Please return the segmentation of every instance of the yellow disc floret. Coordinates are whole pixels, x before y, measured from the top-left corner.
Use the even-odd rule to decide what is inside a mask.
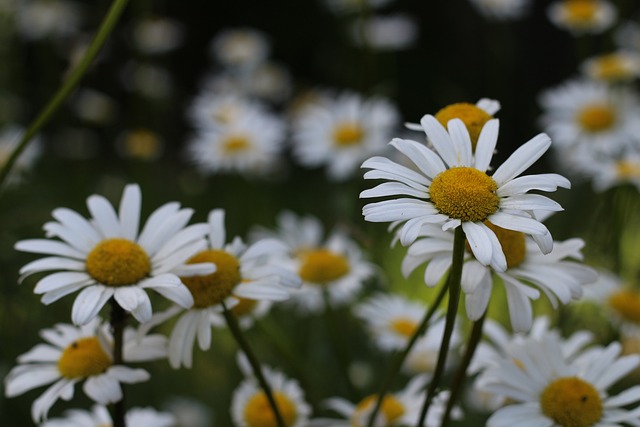
[[[364,131],[362,127],[358,123],[350,122],[346,122],[337,126],[334,131],[333,136],[335,144],[340,147],[345,147],[352,146],[360,144],[364,136]]]
[[[640,324],[640,292],[629,288],[625,289],[622,289],[612,294],[609,298],[608,302],[609,306],[615,310],[616,314],[626,321]]]
[[[597,58],[594,63],[594,73],[597,78],[607,81],[614,81],[628,79],[634,76],[633,71],[624,57],[617,53],[613,53],[611,54],[603,55]]]
[[[231,295],[233,289],[241,282],[240,263],[236,257],[223,250],[206,250],[194,256],[187,262],[188,264],[208,262],[215,264],[217,268],[215,272],[211,274],[202,276],[182,277],[182,281],[189,289],[194,299],[194,308],[206,308],[223,302],[227,297]]]
[[[232,154],[244,151],[248,149],[251,145],[249,138],[243,135],[231,135],[224,139],[222,145],[223,151],[228,154]]]
[[[275,415],[264,392],[258,392],[249,399],[244,409],[244,419],[248,427],[279,427]],[[281,392],[275,391],[273,394],[274,399],[285,426],[289,427],[293,426],[298,416],[295,403],[287,396]]]
[[[620,160],[616,165],[616,170],[619,177],[623,179],[636,179],[640,178],[640,162],[636,161],[630,161]]]
[[[103,241],[96,245],[88,255],[86,259],[86,269],[89,275],[101,284],[114,287],[131,285],[137,283],[148,275],[151,270],[151,263],[149,257],[143,248],[134,242],[121,238],[111,238]]]
[[[436,113],[435,118],[446,128],[449,121],[455,118],[462,120],[468,131],[474,151],[483,126],[493,117],[485,111],[473,104],[469,103],[456,103],[445,107]]]
[[[568,23],[576,25],[586,25],[592,23],[596,16],[598,9],[598,5],[595,0],[566,0],[564,4],[565,16]]]
[[[513,268],[518,266],[524,261],[526,254],[526,245],[524,233],[507,229],[494,225],[489,221],[485,221],[484,224],[496,234],[505,256],[508,268]]]
[[[299,272],[300,277],[305,281],[316,284],[325,284],[341,278],[349,272],[350,268],[348,259],[344,256],[326,249],[307,250],[301,254],[302,263]]]
[[[411,337],[415,332],[418,326],[416,322],[412,319],[401,317],[392,320],[390,327],[392,331],[398,334],[402,335],[406,337]]]
[[[431,199],[438,211],[454,219],[473,222],[483,221],[498,209],[499,199],[496,194],[497,184],[492,178],[482,171],[468,167],[455,167],[440,173],[433,180],[429,190]]]
[[[405,406],[396,398],[392,395],[385,395],[382,401],[379,413],[384,416],[385,426],[393,426],[405,413]],[[378,395],[371,395],[366,397],[357,405],[351,420],[352,427],[364,427],[368,418],[362,416],[365,412],[370,413],[378,399]],[[365,424],[361,424],[364,420]]]
[[[566,427],[586,427],[591,426],[601,419],[603,408],[601,398],[598,392],[592,385],[577,377],[566,377],[555,380],[545,388],[540,397],[540,405],[543,413],[561,426]]]
[[[100,374],[107,370],[112,364],[111,358],[103,349],[97,337],[82,338],[73,342],[63,350],[57,365],[59,371],[62,376],[69,379],[78,378],[84,378]]]
[[[616,118],[615,112],[611,106],[604,104],[592,104],[584,107],[578,112],[577,119],[582,128],[588,132],[595,133],[604,131],[610,129],[615,124]]]

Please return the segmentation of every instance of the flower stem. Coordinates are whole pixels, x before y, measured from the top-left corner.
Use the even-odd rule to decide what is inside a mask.
[[[116,300],[112,298],[111,301],[111,316],[110,321],[111,329],[114,341],[113,352],[113,365],[121,365],[123,362],[123,337],[127,314],[123,308],[118,304]],[[112,405],[112,413],[113,427],[126,427],[125,418],[126,409],[125,411],[124,390],[122,399]]]
[[[5,181],[17,159],[40,129],[45,125],[78,84],[99,52],[118,21],[123,11],[129,0],[113,0],[111,6],[84,55],[73,71],[39,114],[30,124],[21,138],[19,142],[8,158],[4,165],[0,170],[0,187],[1,189]]]
[[[473,326],[461,365],[458,370],[452,384],[451,391],[444,414],[443,415],[441,427],[445,427],[449,424],[450,417],[454,404],[463,388],[466,377],[466,372],[476,350],[477,346],[482,338],[483,326],[486,315],[486,311],[479,320],[474,322]]]
[[[370,415],[367,423],[367,427],[373,427],[375,419],[382,405],[384,398],[400,370],[404,361],[417,341],[425,332],[428,324],[442,301],[449,285],[445,284],[441,288],[435,299],[423,318],[420,324],[410,339],[403,351],[395,354],[392,364],[388,370],[377,395],[376,403]]]
[[[271,388],[263,374],[260,363],[245,337],[234,314],[222,303],[224,317],[231,333],[246,357],[253,370],[255,376],[264,392],[268,402],[273,411],[278,427],[287,427],[283,419],[276,402]]]
[[[450,343],[454,328],[459,303],[462,271],[464,262],[465,236],[461,226],[455,229],[453,248],[452,261],[448,285],[449,293],[449,300],[444,331],[437,362],[432,379],[427,390],[424,403],[421,411],[419,420],[416,426],[421,427],[424,425],[429,408],[437,390],[445,369]]]

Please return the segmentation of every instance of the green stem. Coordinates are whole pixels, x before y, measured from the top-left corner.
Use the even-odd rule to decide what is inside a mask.
[[[222,302],[223,313],[228,327],[234,338],[245,355],[252,369],[257,380],[264,392],[269,404],[273,411],[278,427],[287,427],[283,419],[276,402],[270,386],[263,374],[260,363],[245,337],[234,314]]]
[[[455,229],[452,259],[452,265],[449,280],[449,302],[446,317],[446,321],[439,353],[437,364],[431,381],[427,390],[424,403],[421,411],[419,420],[416,426],[421,427],[424,425],[429,408],[437,390],[445,369],[450,343],[454,328],[460,297],[462,271],[464,262],[465,236],[461,226]]]
[[[17,159],[40,129],[45,125],[78,84],[99,52],[118,21],[129,0],[114,0],[110,8],[102,22],[95,36],[81,60],[65,82],[58,90],[39,114],[31,123],[26,130],[15,149],[13,151],[0,171],[0,188],[2,188],[11,170]]]
[[[113,365],[121,365],[123,362],[123,340],[124,330],[127,318],[127,314],[123,308],[118,304],[116,300],[112,298],[111,301],[111,316],[110,321],[111,329],[114,341],[113,352]],[[112,405],[112,413],[113,427],[126,427],[125,416],[126,411],[125,406],[124,389],[122,399]]]
[[[484,320],[486,316],[486,311],[479,320],[474,322],[473,326],[461,365],[458,370],[452,384],[451,391],[444,414],[443,415],[441,427],[446,427],[450,420],[450,416],[454,405],[459,395],[463,388],[466,377],[466,371],[471,362],[473,356],[482,337]]]
[[[428,311],[425,314],[419,326],[410,339],[403,351],[395,355],[391,365],[387,372],[379,391],[377,395],[376,403],[370,415],[367,423],[367,427],[373,427],[375,419],[381,407],[384,398],[400,370],[406,358],[417,341],[425,332],[429,322],[435,313],[446,293],[448,287],[445,283],[441,288],[439,292]]]

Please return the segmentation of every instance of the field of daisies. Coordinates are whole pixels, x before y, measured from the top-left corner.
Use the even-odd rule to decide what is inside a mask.
[[[640,7],[634,0],[310,0],[212,2],[203,0],[0,0],[0,379],[0,426],[22,427],[640,427]]]

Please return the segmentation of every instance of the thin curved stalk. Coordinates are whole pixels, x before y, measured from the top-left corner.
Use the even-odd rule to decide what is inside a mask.
[[[110,324],[114,341],[113,354],[113,365],[121,365],[123,362],[123,342],[124,330],[127,318],[127,312],[118,304],[116,300],[112,298],[111,301],[111,311]],[[112,408],[112,414],[113,427],[126,427],[125,415],[126,411],[125,404],[124,389],[123,391],[123,397],[117,402],[113,403]]]

